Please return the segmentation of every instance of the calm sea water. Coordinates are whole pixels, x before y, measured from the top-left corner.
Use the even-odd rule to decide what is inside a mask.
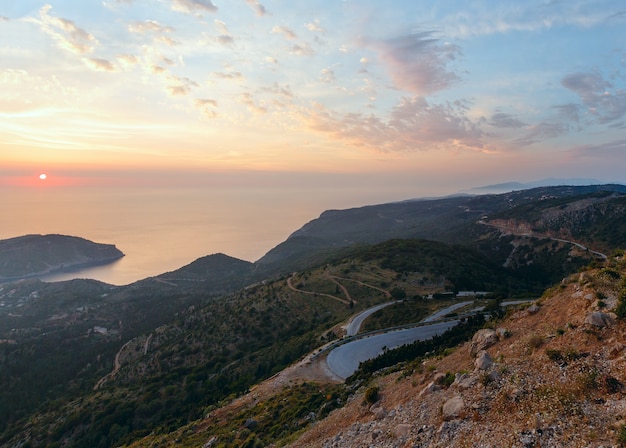
[[[91,278],[118,285],[126,284],[182,267],[200,257],[220,252],[244,260],[255,261],[303,225],[327,209],[364,205],[368,203],[376,203],[377,196],[353,190],[309,189],[242,187],[216,188],[198,187],[176,188],[83,188],[25,189],[2,187],[0,191],[0,208],[3,217],[0,221],[0,239],[29,234],[48,234],[53,233],[83,237],[96,242],[115,244],[126,256],[113,264],[66,274],[41,277],[48,282],[75,278]],[[389,197],[378,197],[379,202],[385,202]]]

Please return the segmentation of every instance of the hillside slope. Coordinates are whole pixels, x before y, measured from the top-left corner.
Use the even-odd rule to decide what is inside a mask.
[[[626,322],[613,313],[620,300],[626,300],[626,263],[622,255],[609,261],[607,267],[572,275],[546,293],[534,306],[511,311],[504,320],[487,325],[496,330],[481,330],[473,339],[442,359],[425,359],[392,373],[379,372],[341,409],[335,411],[299,438],[291,447],[359,447],[363,446],[392,447],[417,446],[442,447],[550,446],[554,447],[623,446],[626,442],[626,344]],[[371,387],[378,388],[380,399],[373,404],[366,402],[364,392]]]

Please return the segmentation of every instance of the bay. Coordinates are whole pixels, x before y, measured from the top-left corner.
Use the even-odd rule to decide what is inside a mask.
[[[202,186],[176,188],[172,187],[131,187],[32,188],[0,187],[0,208],[3,217],[0,221],[0,240],[28,234],[58,234],[78,236],[100,243],[114,244],[125,254],[123,258],[111,264],[68,273],[50,275],[40,278],[45,281],[57,281],[75,278],[90,278],[116,285],[122,285],[177,269],[201,257],[219,252],[248,261],[255,261],[307,222],[317,217],[326,209],[364,205],[377,199],[384,201],[391,197],[389,190],[383,195],[348,187],[342,189],[318,187],[286,188],[282,185],[266,186],[253,185],[221,188]]]

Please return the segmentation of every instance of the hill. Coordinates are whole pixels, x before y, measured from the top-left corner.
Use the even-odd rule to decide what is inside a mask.
[[[414,201],[324,213],[254,264],[220,254],[203,257],[182,268],[121,287],[85,280],[55,283],[28,280],[0,285],[0,383],[7,386],[0,389],[0,446],[171,446],[262,446],[289,443],[313,423],[351,403],[350,396],[362,396],[376,378],[364,370],[356,381],[344,386],[328,375],[321,356],[308,355],[345,337],[347,321],[354,314],[374,306],[404,299],[372,314],[364,324],[369,331],[414,324],[439,309],[465,301],[454,294],[462,290],[489,292],[475,304],[499,317],[501,300],[538,297],[546,289],[589,264],[600,268],[590,279],[607,275],[619,284],[624,275],[620,259],[610,255],[622,242],[624,186],[543,188],[497,195]],[[418,359],[391,368],[419,371],[424,352],[442,359],[472,326],[461,325],[458,334],[420,348]],[[596,306],[615,307],[615,285],[583,294],[600,299]],[[311,446],[333,445],[319,438]],[[355,415],[370,416],[366,407]]]
[[[96,243],[82,238],[62,235],[27,235],[10,239],[0,240],[0,283],[25,278],[62,271],[70,271],[96,265],[109,264],[125,255],[113,245]]]
[[[287,266],[302,268],[318,262],[330,253],[355,244],[373,244],[392,239],[418,238],[443,242],[469,244],[480,238],[489,231],[476,224],[482,218],[509,211],[520,210],[519,215],[523,219],[524,214],[550,199],[553,209],[584,195],[588,201],[578,203],[592,209],[601,202],[606,207],[613,201],[621,201],[626,193],[626,185],[593,185],[589,186],[573,186],[543,187],[507,193],[477,196],[464,196],[424,200],[415,200],[342,210],[332,210],[322,213],[319,218],[311,221],[290,235],[288,239],[268,252],[256,263],[267,270],[280,270]],[[595,216],[601,221],[613,217],[617,223],[622,215],[620,207],[605,208],[605,215],[590,211],[586,217]],[[580,226],[582,233],[589,223],[582,220],[586,214],[580,213],[563,226]],[[600,229],[590,239],[590,244],[600,237],[606,229]],[[612,245],[625,243],[621,237],[617,240],[610,240]],[[554,201],[563,200],[561,204]]]

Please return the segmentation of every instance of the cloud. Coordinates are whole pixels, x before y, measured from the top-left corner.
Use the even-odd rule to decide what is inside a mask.
[[[293,40],[297,38],[297,34],[287,27],[283,26],[274,26],[271,31],[272,34],[282,34],[285,38],[289,40]]]
[[[562,80],[562,85],[578,95],[582,104],[590,114],[603,124],[611,123],[620,120],[626,116],[626,91],[619,89],[612,92],[610,91],[613,87],[612,83],[606,80],[598,73],[591,73],[577,72],[565,76]]]
[[[40,20],[34,19],[30,20],[39,24],[42,30],[56,41],[59,47],[75,54],[82,55],[91,53],[98,42],[93,35],[78,26],[71,20],[55,17],[48,14],[53,7],[49,4],[42,7],[39,11]]]
[[[194,106],[201,111],[203,115],[207,118],[212,119],[217,118],[218,114],[214,109],[217,108],[218,104],[216,100],[210,99],[194,99]]]
[[[336,77],[334,71],[329,68],[325,68],[321,70],[320,79],[322,82],[327,83],[333,83],[336,81]]]
[[[213,4],[211,0],[172,0],[172,9],[176,11],[190,14],[196,12],[204,11],[208,12],[213,13],[217,12],[218,8]]]
[[[280,96],[285,98],[290,99],[294,98],[294,95],[289,85],[281,85],[275,82],[272,86],[267,87],[263,87],[261,90],[264,92],[269,93]]]
[[[411,92],[418,95],[427,95],[447,88],[459,80],[459,76],[447,67],[461,52],[458,46],[448,43],[443,43],[433,37],[433,32],[422,32],[402,36],[387,40],[369,43],[377,52],[379,57],[386,66],[394,83],[397,88]]]
[[[568,130],[568,126],[563,123],[557,122],[542,122],[536,125],[529,126],[524,136],[515,139],[515,142],[522,146],[528,146],[549,139],[555,138],[566,133]]]
[[[1,16],[0,14],[0,21],[2,21],[7,22],[11,20],[7,17],[5,16]]]
[[[609,159],[617,157],[621,160],[626,156],[626,139],[621,139],[598,144],[592,144],[579,146],[568,151],[573,157],[588,158]]]
[[[247,106],[249,111],[258,114],[267,114],[267,108],[261,105],[257,105],[254,99],[250,93],[243,93],[239,95],[239,102]]]
[[[278,60],[274,57],[268,56],[265,58],[266,62],[267,62],[271,64],[277,64],[278,62]]]
[[[325,30],[324,28],[320,26],[320,20],[318,19],[313,20],[315,21],[306,24],[305,26],[309,31],[314,32],[322,33],[326,31]]]
[[[198,106],[207,107],[205,106],[217,107],[218,105],[217,101],[212,99],[196,99],[195,101],[194,99],[194,104]]]
[[[136,21],[129,23],[128,28],[130,32],[143,34],[144,33],[170,33],[175,31],[174,27],[162,25],[157,21],[151,20],[146,20],[142,22]]]
[[[246,3],[251,6],[251,7],[255,12],[258,16],[263,16],[268,13],[267,12],[264,6],[257,0],[246,0]]]
[[[244,77],[241,72],[233,71],[229,72],[213,72],[212,75],[216,78],[226,80],[233,80],[244,79]]]
[[[528,125],[512,115],[501,112],[495,112],[492,116],[488,123],[492,126],[500,128],[520,128]]]
[[[128,65],[127,66],[139,64],[140,61],[138,57],[134,55],[128,54],[117,55],[117,60],[124,65]]]
[[[182,96],[187,95],[191,92],[193,87],[199,87],[198,83],[186,77],[181,77],[173,75],[169,75],[167,78],[170,83],[166,88],[169,94],[173,96]]]
[[[310,56],[315,54],[315,51],[311,48],[309,44],[308,43],[303,46],[296,44],[292,46],[290,50],[290,54],[301,56]]]
[[[221,34],[217,38],[217,42],[224,46],[233,45],[234,40],[225,23],[225,22],[217,19],[213,21]]]
[[[105,59],[99,58],[85,58],[84,61],[88,66],[94,70],[99,71],[106,71],[110,72],[117,71],[116,67],[109,61]]]
[[[381,151],[405,151],[443,149],[465,149],[487,151],[488,149],[482,140],[484,136],[478,125],[465,117],[466,107],[461,103],[457,102],[450,104],[429,104],[424,97],[415,96],[411,98],[403,98],[399,104],[394,107],[388,120],[384,120],[373,114],[350,113],[342,115],[335,114],[319,104],[303,115],[306,125],[312,129],[332,136],[354,146]]]

